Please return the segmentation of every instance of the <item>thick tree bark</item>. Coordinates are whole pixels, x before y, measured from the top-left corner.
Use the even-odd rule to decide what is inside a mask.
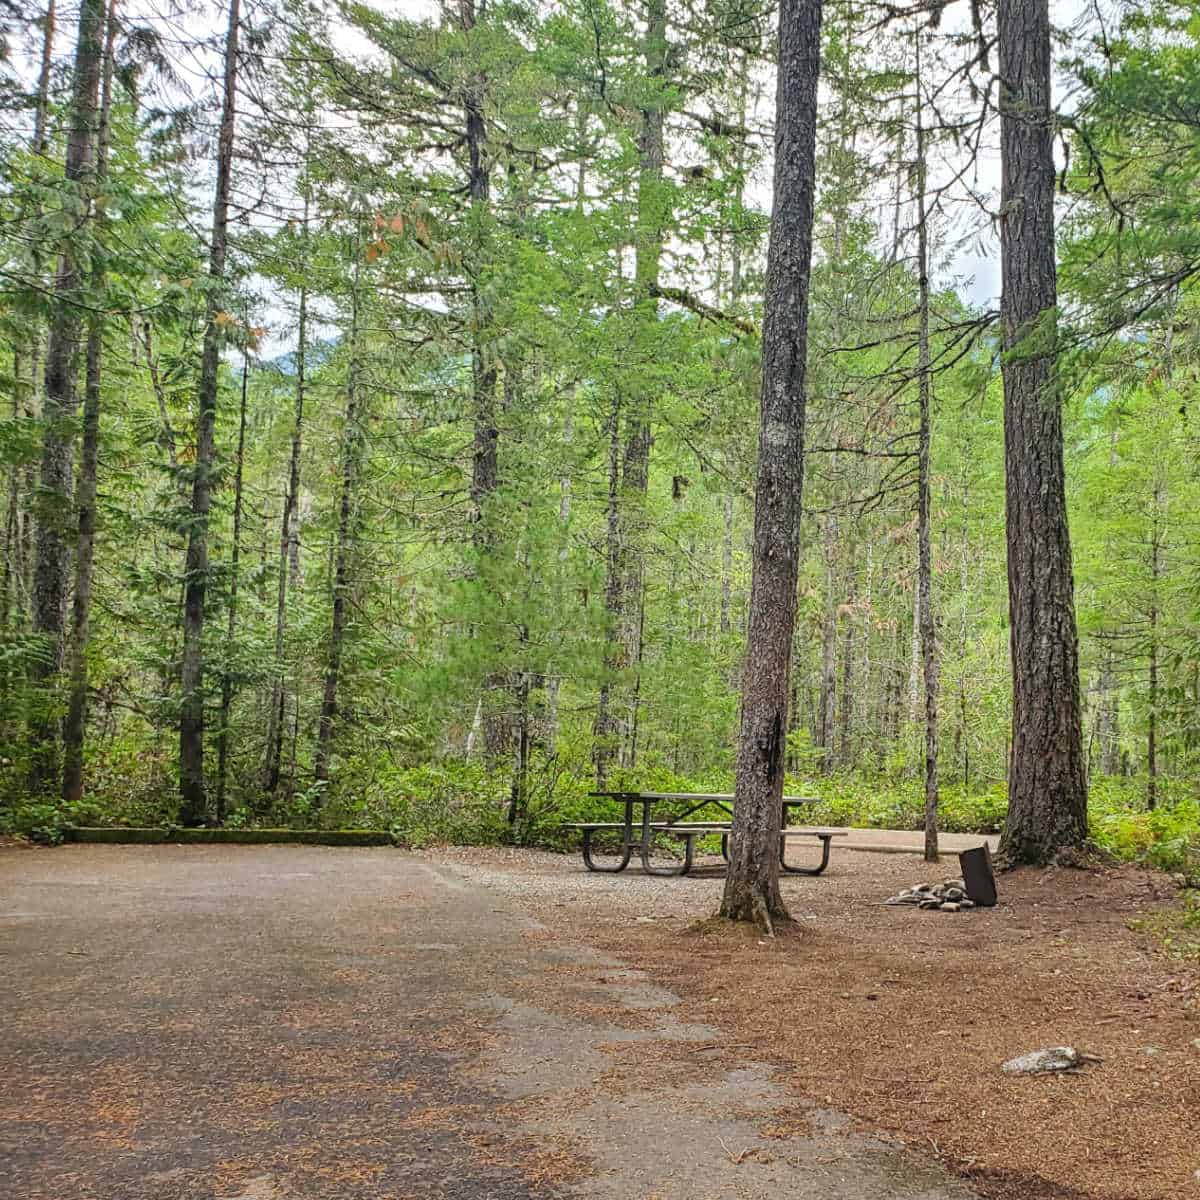
[[[314,766],[314,778],[322,784],[328,780],[334,730],[338,707],[338,692],[349,595],[350,562],[354,529],[354,511],[360,465],[362,436],[359,387],[359,308],[360,302],[359,267],[357,257],[351,299],[351,319],[341,471],[341,485],[333,571],[333,596],[329,654],[326,666]]]
[[[61,795],[66,802],[79,800],[83,793],[83,765],[87,715],[88,681],[87,662],[96,522],[97,476],[101,411],[101,372],[104,326],[104,314],[93,310],[88,315],[81,456],[76,492],[77,530],[69,669],[70,674],[68,707],[63,726],[64,765]],[[115,0],[110,0],[106,21],[102,94],[96,140],[95,180],[101,186],[107,173],[116,27]],[[103,254],[97,251],[92,267],[92,290],[98,298],[103,292],[105,281]],[[104,219],[103,204],[97,203],[94,221],[99,228]]]
[[[44,431],[38,489],[33,601],[33,627],[44,643],[44,654],[33,663],[32,681],[44,689],[30,731],[31,755],[30,790],[35,793],[54,788],[58,781],[56,697],[53,686],[63,666],[65,622],[70,578],[70,548],[68,534],[73,497],[74,421],[78,405],[77,381],[85,272],[88,259],[92,203],[89,186],[94,167],[97,114],[104,39],[104,0],[83,0],[80,10],[64,174],[71,189],[64,207],[74,207],[76,219],[70,233],[63,241],[54,282],[55,307],[51,320],[45,367]]]
[[[234,500],[226,647],[226,661],[222,671],[220,713],[217,742],[218,758],[218,769],[215,805],[215,825],[223,825],[226,813],[229,731],[233,692],[233,676],[228,656],[233,653],[236,634],[243,506],[244,459],[249,371],[249,344],[243,347],[243,358],[237,447],[235,463]],[[247,339],[250,331],[247,327],[242,333]]]
[[[1011,862],[1045,863],[1087,839],[1087,809],[1078,676],[1078,651],[1064,477],[1061,401],[1057,380],[1057,342],[1051,94],[1049,0],[1007,0],[998,8],[1002,173],[1001,209],[1003,364],[1005,411],[1006,504],[1013,698],[1008,814],[1000,851]]]
[[[758,922],[770,929],[771,919],[788,916],[778,886],[778,850],[785,763],[789,672],[797,601],[806,399],[805,384],[815,176],[817,86],[820,54],[821,0],[780,0],[774,196],[765,295],[761,405],[750,616],[729,866],[720,912],[727,919]]]
[[[217,174],[210,245],[209,287],[198,393],[195,460],[185,568],[184,635],[181,675],[180,742],[180,823],[197,826],[205,821],[207,808],[204,765],[204,678],[203,633],[209,568],[208,533],[215,454],[215,430],[220,352],[223,339],[219,321],[224,311],[228,224],[234,144],[239,34],[239,0],[231,0],[224,56],[223,108],[218,141]]]

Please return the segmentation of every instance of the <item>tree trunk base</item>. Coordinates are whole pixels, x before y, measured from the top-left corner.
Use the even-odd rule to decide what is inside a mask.
[[[792,919],[778,892],[772,897],[768,897],[760,887],[738,888],[734,896],[727,896],[723,899],[718,915],[722,919],[736,922],[753,923],[767,938],[775,938],[775,923],[791,923]]]
[[[1026,846],[1024,855],[1002,846],[993,857],[994,870],[1007,872],[1023,866],[1039,868],[1058,867],[1072,869],[1088,870],[1111,861],[1108,855],[1093,843],[1089,841],[1082,844],[1074,844],[1033,850]]]

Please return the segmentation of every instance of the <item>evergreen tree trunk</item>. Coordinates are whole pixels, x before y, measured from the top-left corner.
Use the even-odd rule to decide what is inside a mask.
[[[920,718],[921,645],[920,630],[921,608],[919,582],[919,578],[913,592],[912,616],[907,696],[908,702],[908,718],[915,727]]]
[[[644,323],[657,321],[657,301],[654,294],[658,286],[663,240],[663,211],[664,123],[663,94],[668,50],[666,0],[647,0],[643,56],[646,73],[653,90],[652,102],[641,110],[640,156],[635,237],[634,301]],[[652,431],[652,399],[645,386],[637,386],[629,416],[622,473],[622,494],[625,522],[629,529],[623,540],[624,572],[621,637],[624,663],[635,671],[633,696],[622,722],[627,736],[625,753],[631,764],[636,755],[636,735],[642,647],[645,557],[644,542]]]
[[[31,485],[30,468],[13,463],[10,475],[6,511],[3,577],[0,581],[0,635],[23,628],[30,600],[31,521],[29,511],[34,488],[21,484]],[[15,423],[24,416],[32,418],[36,412],[35,400],[40,356],[40,326],[31,320],[27,336],[14,338],[13,351],[12,417]],[[34,155],[44,156],[47,149],[49,90],[56,19],[56,0],[50,0],[42,20],[42,46],[35,103],[35,123],[30,145]],[[0,675],[0,689],[7,693],[8,676]],[[34,271],[40,275],[40,263]],[[34,247],[35,264],[39,261]]]
[[[834,733],[836,693],[837,612],[835,563],[837,536],[837,523],[832,514],[826,514],[822,532],[822,546],[825,577],[825,592],[821,631],[821,656],[817,728],[817,743],[823,750],[821,768],[824,773],[832,771],[834,763]]]
[[[608,492],[606,516],[606,576],[605,611],[610,621],[615,621],[622,609],[624,576],[621,567],[622,550],[620,510],[620,398],[618,393],[614,398],[609,421]],[[593,733],[593,756],[598,790],[606,789],[608,772],[616,749],[617,723],[612,714],[612,684],[614,674],[620,667],[619,643],[611,631],[606,643],[603,680],[601,684]]]
[[[296,360],[295,408],[290,443],[289,469],[281,524],[275,621],[274,668],[266,741],[265,790],[272,795],[277,791],[281,769],[286,698],[284,657],[285,651],[287,601],[290,556],[298,554],[297,512],[299,499],[305,395],[308,310],[308,282],[307,277],[310,209],[307,183],[304,192],[301,236],[302,240]]]
[[[1057,381],[1057,342],[1051,94],[1051,50],[1048,0],[1008,0],[998,8],[1002,169],[1001,242],[1002,253],[1007,545],[1013,682],[1013,716],[1009,779],[1009,808],[1000,851],[1011,862],[1044,863],[1087,840],[1087,812],[1078,675],[1078,652],[1064,477],[1061,401]]]
[[[104,0],[81,0],[64,173],[70,187],[64,207],[75,209],[76,222],[61,248],[53,289],[56,302],[51,320],[45,367],[44,429],[38,487],[33,600],[33,629],[43,640],[44,652],[33,664],[32,681],[43,689],[30,730],[31,752],[30,792],[36,793],[56,788],[59,765],[54,687],[64,661],[64,633],[70,573],[69,519],[73,497],[74,421],[78,405],[77,383],[83,287],[91,233],[91,199],[89,184],[94,169],[96,124],[104,40]]]
[[[722,636],[731,633],[731,621],[730,617],[732,594],[734,501],[732,493],[726,493],[722,500],[723,513],[722,565],[719,619],[719,626]]]
[[[472,540],[477,560],[493,553],[496,533],[488,512],[488,502],[499,486],[499,431],[497,415],[497,388],[499,377],[495,348],[488,337],[493,307],[489,281],[485,276],[490,254],[490,239],[485,223],[490,215],[491,173],[484,113],[486,78],[477,72],[469,79],[463,92],[464,138],[468,156],[467,191],[475,225],[475,239],[470,266],[472,352],[473,456],[470,495],[474,527]],[[496,757],[511,745],[511,726],[499,698],[509,685],[506,672],[493,670],[484,677],[482,699],[483,743],[487,757]],[[476,24],[480,12],[474,0],[460,0],[460,23],[468,33]]]
[[[1163,500],[1162,481],[1156,478],[1153,497],[1150,550],[1151,556],[1151,591],[1148,618],[1148,702],[1146,756],[1147,772],[1146,804],[1148,809],[1153,810],[1157,806],[1159,769],[1158,746],[1158,711],[1159,703],[1160,635],[1159,624],[1160,612],[1159,587],[1163,572],[1162,535],[1160,516]]]
[[[101,371],[104,327],[104,315],[94,310],[88,316],[81,456],[76,492],[76,508],[78,516],[71,637],[69,699],[63,730],[64,758],[62,796],[66,802],[79,800],[83,793],[83,766],[87,713],[88,673],[87,664],[96,520],[97,476],[101,409]],[[107,170],[115,40],[117,31],[114,0],[110,0],[103,63],[103,85],[96,141],[95,180],[102,186]],[[102,253],[98,251],[93,261],[92,278],[94,295],[103,295],[105,272]],[[94,220],[98,228],[104,220],[103,206],[98,202]]]
[[[57,20],[56,0],[48,0],[42,27],[42,41],[35,106],[35,122],[31,145],[35,154],[44,155],[48,146],[50,83],[53,61],[53,46]]]
[[[158,407],[160,421],[159,444],[166,455],[177,490],[183,495],[183,476],[179,469],[177,440],[167,404],[166,392],[159,371],[158,360],[154,352],[153,327],[149,320],[140,322],[140,344],[145,353],[147,370]],[[139,353],[139,335],[135,330],[133,341],[133,353],[135,361]]]
[[[1119,749],[1119,694],[1114,678],[1113,655],[1111,647],[1105,646],[1103,653],[1099,681],[1099,712],[1100,770],[1101,774],[1109,776],[1118,774],[1120,768]]]
[[[0,636],[7,636],[11,631],[20,627],[22,566],[21,561],[22,539],[22,517],[21,474],[19,466],[15,462],[11,469],[5,515],[5,548],[2,579],[0,579]],[[12,420],[15,428],[22,414],[21,398],[23,383],[23,365],[19,348],[14,348],[13,361]],[[0,682],[4,695],[8,694],[8,669],[6,664],[0,671]]]
[[[852,765],[857,766],[860,761],[862,735],[869,733],[870,727],[869,716],[872,697],[878,694],[872,650],[872,616],[875,604],[874,581],[874,539],[869,528],[865,540],[865,560],[864,583],[861,601],[861,610],[864,615],[857,641],[861,648],[857,672],[862,678],[857,688],[853,706],[851,734]]]
[[[544,733],[543,737],[546,753],[550,756],[557,754],[558,730],[558,708],[562,677],[557,671],[547,678],[545,686],[546,696],[546,715],[543,723]],[[560,562],[566,561],[569,555],[568,536],[572,505],[572,463],[564,466],[559,482],[560,493],[559,512],[563,540],[558,555]],[[567,410],[564,417],[562,438],[564,446],[569,451],[574,439],[574,405],[577,391],[573,386],[567,397]]]
[[[507,823],[514,828],[526,815],[531,744],[530,733],[530,711],[531,673],[522,669],[517,675],[515,690],[516,712],[513,771],[507,815]],[[528,629],[522,626],[519,632],[519,639],[523,650],[528,643]]]
[[[918,443],[918,611],[925,699],[924,856],[927,862],[938,862],[938,811],[939,807],[938,742],[939,667],[935,622],[932,606],[931,509],[931,398],[930,303],[928,226],[926,206],[926,144],[922,110],[921,33],[917,30],[915,56],[917,164],[916,181],[919,290],[918,377],[919,432]]]
[[[733,548],[735,497],[731,491],[722,496],[723,518],[723,532],[719,628],[722,636],[732,632],[731,616],[733,581]],[[740,229],[735,228],[730,244],[730,283],[729,296],[732,309],[737,311],[741,298],[743,283],[743,255],[739,237]],[[738,126],[744,128],[746,123],[749,83],[749,56],[744,54],[739,59],[736,111]],[[740,135],[736,143],[735,156],[736,183],[734,193],[736,211],[740,214],[744,202],[745,182],[745,140]]]
[[[338,702],[338,691],[349,594],[350,560],[354,527],[353,515],[358,479],[362,434],[359,412],[359,309],[360,301],[358,247],[356,240],[356,259],[351,301],[351,321],[341,473],[341,487],[334,558],[332,615],[329,654],[326,667],[313,774],[318,782],[327,782]]]
[[[745,670],[730,861],[720,912],[727,919],[757,922],[770,930],[772,919],[788,916],[778,886],[778,853],[785,761],[789,672],[797,601],[806,402],[805,383],[815,180],[817,88],[820,54],[821,0],[780,0],[774,197],[765,292],[761,410],[749,635]]]
[[[243,507],[244,458],[249,370],[249,340],[243,348],[243,359],[237,447],[235,463],[234,500],[226,648],[226,661],[222,672],[220,714],[217,743],[218,755],[218,771],[215,810],[215,822],[218,827],[225,821],[228,766],[229,727],[233,693],[233,677],[228,657],[234,650],[237,625],[237,611]],[[244,338],[249,339],[248,326],[243,332]]]
[[[605,675],[595,721],[597,779],[606,774],[609,761],[614,753],[627,765],[634,759],[639,695],[638,676],[641,654],[645,519],[652,437],[652,398],[642,381],[636,379],[625,400],[625,437],[616,507],[610,506],[608,567],[620,576],[606,579],[606,609],[611,625],[613,643],[606,650]],[[647,0],[642,56],[653,97],[640,111],[639,156],[634,243],[634,308],[638,330],[657,320],[657,291],[663,242],[664,86],[668,48],[665,0]]]
[[[853,765],[852,715],[855,686],[855,649],[856,643],[854,618],[857,582],[852,551],[850,557],[845,618],[845,628],[842,638],[841,686],[837,711],[837,742],[836,759],[839,765],[847,768]]]
[[[3,576],[0,582],[0,635],[25,629],[29,602],[27,548],[30,521],[26,474],[20,463],[14,461],[10,473],[6,507]],[[11,417],[15,429],[23,417],[33,417],[32,397],[37,388],[32,375],[26,375],[26,357],[19,342],[13,348],[13,385],[11,399]],[[0,683],[7,683],[8,677],[6,663]],[[34,369],[30,354],[30,372]]]
[[[1117,775],[1120,770],[1119,707],[1119,693],[1114,680],[1114,654],[1110,643],[1105,643],[1100,678],[1100,727],[1101,755],[1100,770],[1103,775]],[[1109,466],[1114,468],[1118,462],[1118,431],[1115,427],[1110,435]],[[1106,552],[1113,553],[1109,545]]]
[[[223,108],[218,141],[217,174],[210,246],[209,285],[197,407],[196,447],[185,568],[184,635],[181,676],[180,739],[180,822],[185,825],[204,824],[207,808],[204,765],[204,670],[203,635],[209,567],[208,530],[215,456],[215,425],[222,336],[218,319],[223,312],[228,226],[234,144],[239,32],[239,0],[231,0],[224,56]]]
[[[50,87],[53,64],[53,51],[57,19],[56,0],[49,0],[43,23],[42,49],[35,106],[35,117],[31,148],[36,156],[45,157],[49,150]],[[20,598],[26,615],[32,616],[35,566],[35,523],[32,512],[27,509],[18,525],[19,554],[15,563]],[[29,374],[24,399],[24,414],[31,422],[41,414],[42,406],[39,400],[43,343],[40,321],[32,323],[28,341]],[[35,507],[36,485],[36,470],[32,464],[25,467],[23,492],[30,510]],[[41,252],[36,246],[32,252],[36,275],[41,276]]]

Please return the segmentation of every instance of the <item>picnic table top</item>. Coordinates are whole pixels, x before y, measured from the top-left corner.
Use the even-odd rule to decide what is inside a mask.
[[[654,831],[687,834],[718,833],[732,832],[732,822],[681,822],[653,822],[647,827]],[[779,831],[781,835],[798,835],[821,837],[848,837],[849,830],[842,828],[837,828],[802,826],[785,826]],[[594,829],[626,829],[626,823],[619,822],[570,822],[565,824],[563,828]]]

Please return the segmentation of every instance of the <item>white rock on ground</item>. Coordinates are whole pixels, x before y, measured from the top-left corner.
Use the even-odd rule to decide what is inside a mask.
[[[1006,1061],[1002,1065],[1002,1070],[1008,1073],[1019,1074],[1037,1074],[1058,1071],[1068,1071],[1078,1069],[1086,1059],[1074,1047],[1066,1046],[1039,1049]]]

